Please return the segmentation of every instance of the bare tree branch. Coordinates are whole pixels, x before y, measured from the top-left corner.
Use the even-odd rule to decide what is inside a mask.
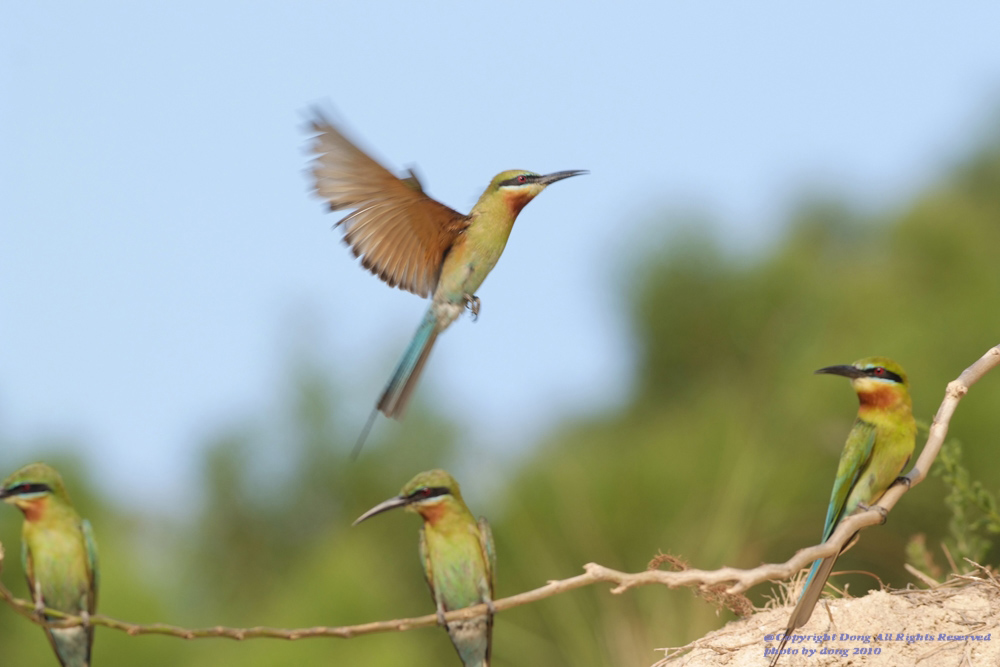
[[[625,573],[592,563],[584,565],[585,573],[568,579],[551,581],[539,588],[495,601],[494,606],[499,611],[530,603],[578,588],[602,582],[614,583],[613,595],[642,585],[659,584],[672,588],[684,586],[706,587],[721,584],[731,584],[726,593],[737,594],[766,581],[788,578],[815,560],[837,554],[848,539],[861,529],[884,521],[883,515],[875,508],[846,518],[825,543],[800,550],[783,564],[765,564],[749,570],[726,568],[710,571],[692,569],[676,572],[653,570],[635,573]],[[142,625],[124,622],[101,615],[90,616],[88,623],[123,631],[131,635],[156,634],[191,639],[206,637],[222,637],[234,639],[269,638],[292,640],[314,637],[332,637],[345,638],[381,632],[402,631],[438,624],[436,614],[419,617],[367,623],[353,626],[284,629],[265,627],[241,628],[218,627],[190,629],[165,624]],[[944,399],[929,430],[928,439],[915,465],[905,477],[910,484],[894,484],[876,504],[888,513],[908,489],[924,480],[943,443],[954,411],[971,386],[1000,363],[1000,345],[994,347],[947,386]],[[57,620],[47,621],[39,616],[33,603],[15,597],[0,583],[0,599],[36,624],[53,627],[64,627],[84,624],[83,618],[45,609],[45,614]],[[487,606],[482,604],[444,614],[447,621],[473,618],[487,613]],[[0,543],[0,571],[3,564],[3,547]]]

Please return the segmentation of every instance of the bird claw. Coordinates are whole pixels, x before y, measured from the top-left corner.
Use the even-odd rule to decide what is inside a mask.
[[[875,505],[869,506],[859,502],[858,507],[862,509],[863,511],[874,510],[880,514],[881,518],[880,525],[885,524],[887,520],[888,511],[883,507],[879,505]]]
[[[908,490],[911,488],[912,483],[912,479],[907,475],[904,475],[897,477],[892,484],[901,483],[905,484]]]
[[[471,312],[473,322],[478,319],[481,303],[480,298],[474,295],[465,294],[464,297],[465,303]]]
[[[436,613],[437,617],[437,621],[439,625],[443,627],[447,627],[447,626],[443,610],[438,608]]]
[[[498,612],[492,600],[486,598],[485,603],[491,615],[494,615]]]
[[[464,297],[466,305],[469,309],[472,315],[473,321],[477,320],[480,311],[481,301],[478,296],[466,294]]]
[[[90,627],[90,613],[85,609],[79,613],[81,621],[82,626],[86,627]]]

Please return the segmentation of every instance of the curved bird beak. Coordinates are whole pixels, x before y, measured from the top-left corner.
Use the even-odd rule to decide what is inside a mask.
[[[819,369],[814,372],[816,374],[831,374],[843,376],[852,379],[854,379],[865,376],[865,373],[861,370],[851,365],[836,365]]]
[[[398,496],[389,499],[379,504],[367,511],[351,524],[354,526],[373,516],[389,510],[407,505],[407,499],[402,496]]]
[[[546,186],[557,181],[567,178],[580,175],[589,174],[589,171],[585,170],[568,170],[556,172],[540,177],[537,182]]]

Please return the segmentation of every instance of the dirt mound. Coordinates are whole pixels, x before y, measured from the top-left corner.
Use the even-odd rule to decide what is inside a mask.
[[[956,577],[947,584],[932,590],[875,591],[862,598],[822,599],[807,624],[795,632],[778,664],[785,667],[859,666],[872,667],[908,665],[1000,666],[1000,583],[989,574],[983,578]],[[680,649],[666,649],[667,656],[653,667],[697,667],[701,666],[756,667],[767,665],[771,656],[764,651],[776,649],[791,611],[791,606],[761,611],[746,619],[735,621]]]

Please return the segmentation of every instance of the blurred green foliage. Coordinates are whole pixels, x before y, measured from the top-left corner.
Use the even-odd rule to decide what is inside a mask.
[[[959,440],[951,439],[944,444],[940,453],[935,473],[941,476],[948,490],[943,502],[952,514],[948,525],[950,536],[946,543],[953,558],[964,572],[972,568],[963,559],[968,559],[982,564],[993,543],[993,537],[1000,535],[1000,518],[996,494],[987,489],[981,480],[973,478],[971,473],[962,463],[962,448]]]
[[[474,510],[491,518],[498,549],[498,596],[506,596],[579,573],[588,561],[630,571],[641,570],[659,550],[679,555],[698,568],[747,567],[783,559],[818,540],[837,461],[857,404],[847,383],[810,375],[813,369],[879,353],[901,361],[912,379],[916,416],[929,422],[949,381],[997,341],[1000,330],[1000,147],[991,143],[899,210],[871,216],[834,201],[814,200],[791,215],[782,238],[754,259],[732,254],[705,228],[683,227],[664,240],[663,251],[627,258],[634,278],[622,288],[634,335],[635,382],[630,398],[608,413],[568,419],[512,469],[475,464],[461,477]],[[93,492],[100,469],[49,453],[72,448],[39,442],[36,452],[63,471],[76,504],[97,528],[103,566],[100,611],[133,622],[166,622],[184,625],[339,625],[431,613],[432,605],[417,561],[417,518],[396,512],[352,530],[349,523],[364,510],[391,495],[417,471],[452,464],[460,445],[448,420],[416,409],[397,436],[372,445],[355,464],[346,460],[357,424],[342,422],[336,379],[316,363],[293,367],[296,392],[207,444],[197,486],[203,494],[189,520],[141,515],[108,504]],[[617,596],[596,585],[502,613],[496,621],[494,665],[649,665],[661,655],[654,648],[683,645],[730,618],[688,591],[648,587]],[[99,629],[94,664],[188,665],[457,664],[444,631],[431,629],[342,640],[248,641],[132,637]],[[902,568],[906,542],[920,533],[929,553],[956,536],[940,475],[908,493],[883,526],[865,532],[859,544],[841,559],[838,569],[865,570],[898,587],[911,580]],[[1000,377],[988,376],[961,404],[950,432],[966,444],[962,464],[991,488],[1000,474],[997,448]],[[41,630],[0,607],[0,664],[54,664]],[[8,552],[2,579],[23,597],[26,593],[18,559],[20,518],[13,509],[1,508],[0,537]],[[872,576],[837,576],[857,594],[878,583]],[[978,541],[971,553],[996,564],[997,548]],[[495,495],[468,493],[489,476]],[[0,451],[3,471],[25,464]],[[751,593],[759,605],[770,591],[766,586]]]

